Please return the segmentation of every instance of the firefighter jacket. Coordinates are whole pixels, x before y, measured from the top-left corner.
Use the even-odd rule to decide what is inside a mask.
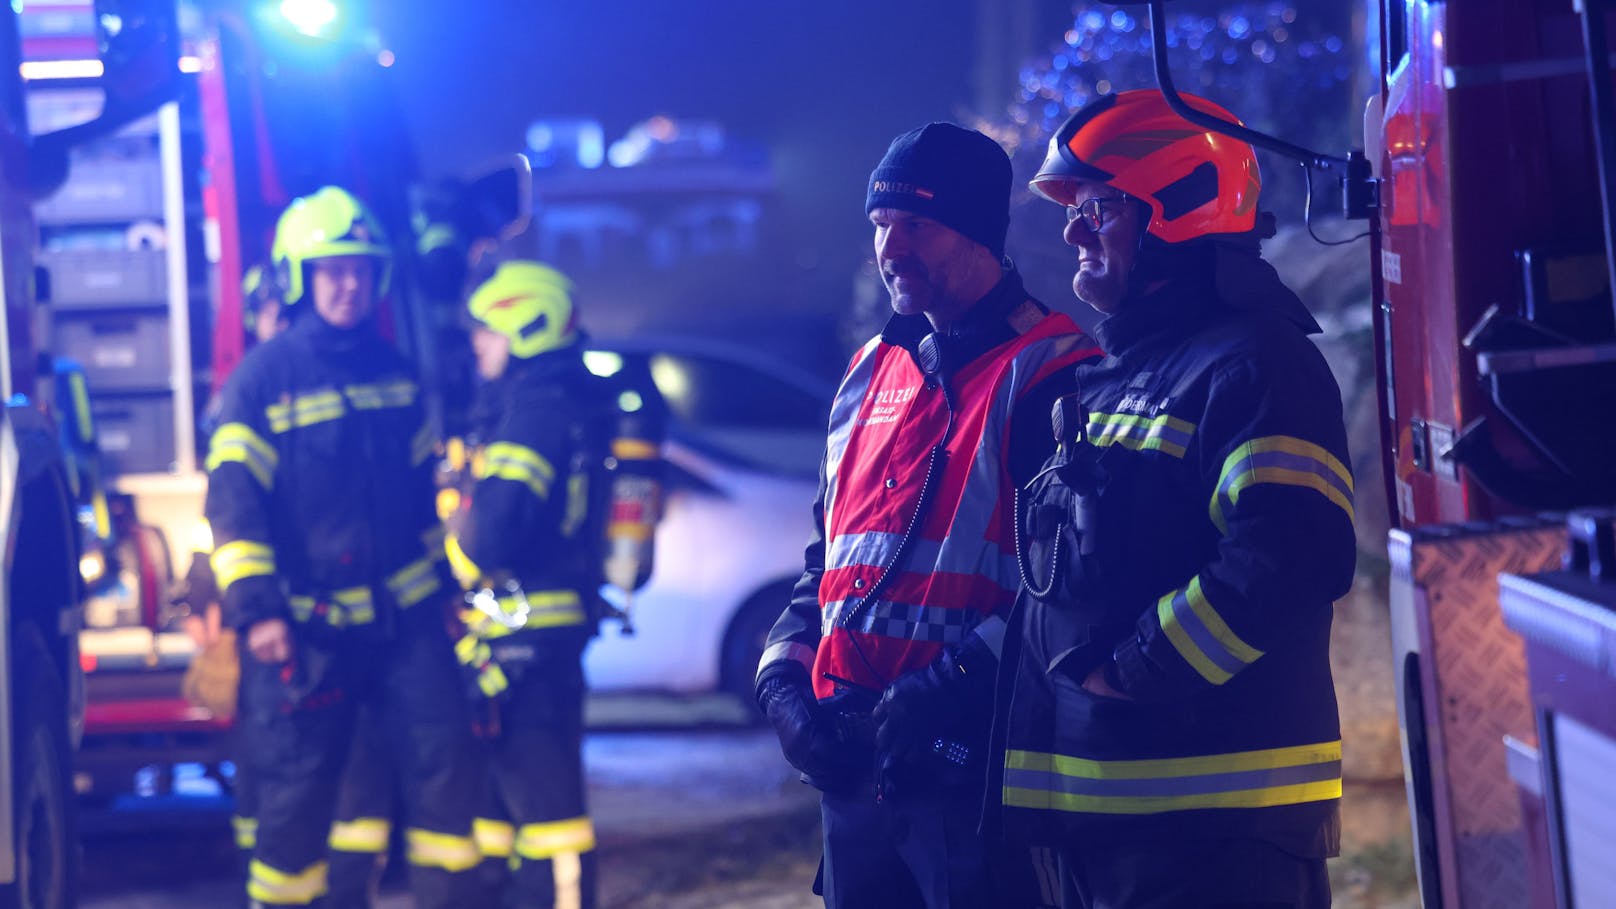
[[[493,597],[464,612],[470,632],[480,638],[503,637],[515,631],[541,631],[581,640],[593,633],[594,597],[601,582],[600,535],[603,486],[600,465],[605,460],[613,408],[603,394],[603,383],[586,370],[577,344],[526,360],[512,359],[505,375],[483,388],[476,417],[478,446],[472,458],[472,485],[468,509],[454,519],[449,548],[463,582],[488,581]],[[507,585],[513,580],[521,595]]]
[[[1070,319],[1028,299],[1014,271],[972,309],[973,318],[944,339],[941,370],[923,373],[916,355],[931,327],[925,316],[897,316],[854,356],[834,399],[814,516],[818,533],[805,552],[805,570],[767,642],[757,683],[795,663],[808,668],[816,695],[823,700],[836,693],[832,675],[878,690],[974,635],[998,658],[1007,612],[1017,589],[1011,514],[1014,473],[1030,473],[1049,447],[1048,414],[1051,400],[1070,387],[1071,365],[1099,352]]]
[[[1259,837],[1301,856],[1328,856],[1338,850],[1341,742],[1328,650],[1333,601],[1349,590],[1354,568],[1353,495],[1339,390],[1321,355],[1306,336],[1318,327],[1277,276],[1256,270],[1246,296],[1225,297],[1183,280],[1131,302],[1096,332],[1109,357],[1077,368],[1079,396],[1056,405],[1064,426],[1059,450],[1028,491],[1020,523],[1027,545],[1027,585],[1011,617],[1020,659],[1005,658],[1000,681],[1015,680],[1005,734],[1002,790],[1005,830],[1060,844],[1198,835]],[[1096,668],[1131,700],[1094,695],[1081,684]]]
[[[273,617],[320,627],[364,627],[384,637],[392,632],[404,611],[451,587],[433,503],[433,435],[425,419],[417,385],[402,357],[370,327],[340,330],[305,312],[290,329],[247,354],[224,388],[220,427],[212,434],[207,462],[210,477],[205,509],[216,542],[211,560],[229,625],[244,627]]]

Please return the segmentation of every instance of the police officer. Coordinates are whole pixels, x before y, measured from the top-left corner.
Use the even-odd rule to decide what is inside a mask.
[[[272,257],[292,323],[288,330],[250,352],[226,385],[220,425],[211,438],[206,512],[216,538],[212,566],[220,588],[227,623],[238,630],[243,649],[240,718],[246,760],[257,777],[259,816],[247,890],[256,905],[315,906],[328,890],[327,844],[339,780],[360,704],[375,706],[406,782],[408,855],[418,905],[429,908],[465,905],[478,855],[471,839],[471,805],[478,783],[458,674],[439,605],[451,589],[432,501],[432,442],[407,365],[377,332],[372,312],[388,284],[391,255],[376,220],[347,191],[329,187],[295,201],[278,221]]]
[[[1260,176],[1251,146],[1180,118],[1156,89],[1105,96],[1072,115],[1056,134],[1031,189],[1068,211],[1064,239],[1077,250],[1076,295],[1105,316],[1096,333],[1109,356],[1078,368],[1079,393],[1058,402],[1057,451],[1032,489],[1022,528],[1027,591],[1020,600],[1022,653],[1016,668],[1004,760],[1005,829],[1058,846],[1066,907],[1329,906],[1325,859],[1338,851],[1341,739],[1328,655],[1332,602],[1349,590],[1354,567],[1353,491],[1338,387],[1308,336],[1320,328],[1259,253],[1273,226],[1257,213]],[[1228,110],[1188,95],[1189,105],[1232,123]]]
[[[454,523],[448,546],[459,575],[473,587],[463,616],[467,633],[457,644],[483,718],[493,806],[476,830],[483,853],[509,869],[501,905],[529,909],[595,905],[595,834],[586,806],[582,759],[583,649],[596,628],[592,603],[600,584],[600,469],[612,409],[583,363],[570,282],[560,273],[535,261],[504,262],[468,299],[478,371],[485,380],[469,506]]]
[[[1012,169],[1004,151],[985,134],[937,122],[897,137],[870,179],[865,207],[874,228],[874,252],[895,311],[882,333],[855,354],[832,405],[829,437],[814,514],[820,535],[807,548],[805,570],[766,644],[756,681],[760,706],[776,728],[786,758],[823,792],[824,857],[819,888],[828,907],[973,907],[1015,904],[1004,865],[996,873],[978,828],[993,687],[1009,607],[1017,588],[1011,518],[1014,487],[1031,476],[1046,451],[1051,400],[1070,387],[1071,365],[1097,352],[1072,322],[1030,298],[1004,252]]]

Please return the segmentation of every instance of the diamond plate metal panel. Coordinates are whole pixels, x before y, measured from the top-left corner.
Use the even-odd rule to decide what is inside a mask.
[[[1392,598],[1414,614],[1393,619],[1418,635],[1435,832],[1443,906],[1467,909],[1515,909],[1527,905],[1527,875],[1519,798],[1507,770],[1503,736],[1536,742],[1522,640],[1504,625],[1498,603],[1497,575],[1557,569],[1567,545],[1563,522],[1547,519],[1494,524],[1433,527],[1393,534],[1394,584],[1405,587]]]

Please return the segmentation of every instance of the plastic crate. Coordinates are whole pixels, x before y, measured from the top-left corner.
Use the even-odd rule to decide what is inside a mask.
[[[82,363],[92,393],[109,390],[159,390],[168,388],[171,362],[166,314],[160,311],[140,313],[93,313],[55,320],[56,348],[60,352]]]
[[[50,303],[63,308],[84,308],[165,303],[167,296],[167,267],[165,251],[148,249],[132,250],[86,250],[47,250],[40,254],[41,262],[50,272]]]
[[[73,160],[68,178],[61,188],[36,206],[37,217],[44,224],[57,224],[83,222],[124,221],[163,217],[163,198],[160,164],[155,158],[124,159],[114,158],[82,158]]]
[[[103,397],[92,399],[91,409],[95,419],[99,446],[108,467],[118,474],[171,472],[175,464],[173,400],[166,395],[155,396]]]

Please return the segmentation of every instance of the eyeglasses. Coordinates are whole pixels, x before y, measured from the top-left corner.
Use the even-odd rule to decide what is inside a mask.
[[[1090,232],[1098,232],[1106,222],[1104,211],[1105,205],[1120,205],[1127,200],[1121,198],[1095,196],[1075,205],[1067,205],[1066,210],[1068,222],[1077,221]]]

